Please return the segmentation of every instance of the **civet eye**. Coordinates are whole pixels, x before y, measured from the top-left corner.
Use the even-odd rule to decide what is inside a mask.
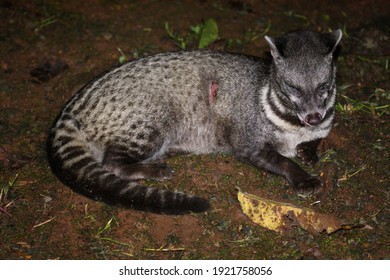
[[[326,94],[329,90],[329,86],[328,83],[324,83],[320,85],[319,85],[317,89],[318,94],[322,95]]]
[[[296,87],[286,83],[284,83],[287,91],[288,91],[288,93],[296,95],[300,95],[301,93],[301,91]]]
[[[328,83],[324,83],[322,84],[317,88],[321,91],[328,91],[329,89],[329,84]]]

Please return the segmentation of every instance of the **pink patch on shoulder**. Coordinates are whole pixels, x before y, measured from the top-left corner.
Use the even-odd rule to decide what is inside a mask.
[[[213,103],[215,100],[218,90],[218,84],[216,80],[213,80],[211,84],[210,89],[209,99],[210,103]]]

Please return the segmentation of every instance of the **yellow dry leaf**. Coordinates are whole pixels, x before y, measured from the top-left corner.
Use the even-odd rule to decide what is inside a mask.
[[[292,226],[298,226],[312,234],[315,235],[325,231],[329,234],[342,228],[342,224],[339,219],[331,215],[318,213],[311,209],[306,207],[301,207],[286,203],[261,198],[257,196],[243,192],[239,190],[238,195],[238,199],[241,205],[243,211],[246,216],[255,223],[261,226],[280,233],[284,233],[290,230]]]

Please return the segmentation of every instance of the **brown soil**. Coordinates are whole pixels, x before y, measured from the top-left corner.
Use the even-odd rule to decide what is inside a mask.
[[[388,1],[253,1],[249,0],[147,1],[97,0],[75,1],[21,1],[0,0],[0,186],[3,193],[0,206],[0,259],[385,259],[390,257],[389,166],[389,105],[390,12]],[[189,27],[210,18],[214,18],[218,23],[221,38],[209,48],[263,56],[268,50],[261,34],[270,22],[269,35],[279,35],[292,29],[309,28],[319,31],[342,28],[344,33],[339,61],[339,103],[336,125],[331,135],[321,146],[323,161],[311,172],[323,175],[326,182],[326,193],[306,199],[298,199],[283,179],[255,169],[237,161],[229,155],[182,156],[169,159],[169,163],[176,169],[172,181],[152,184],[197,194],[209,199],[213,207],[208,213],[180,216],[166,216],[121,209],[90,200],[74,193],[55,178],[48,167],[44,146],[48,130],[56,116],[69,98],[88,81],[101,72],[119,63],[119,49],[130,59],[155,53],[178,50],[164,28],[165,21],[179,34],[189,33]],[[315,236],[293,227],[288,235],[282,235],[254,225],[242,213],[237,198],[236,187],[259,196],[311,207],[320,212],[334,215],[351,224],[365,224],[363,228]],[[7,185],[11,189],[4,198]],[[309,205],[320,198],[320,203]]]

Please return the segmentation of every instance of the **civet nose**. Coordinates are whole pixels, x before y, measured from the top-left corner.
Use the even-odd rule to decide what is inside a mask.
[[[317,125],[322,121],[322,117],[320,113],[317,112],[313,114],[308,114],[305,118],[305,122],[309,124],[310,125]]]

